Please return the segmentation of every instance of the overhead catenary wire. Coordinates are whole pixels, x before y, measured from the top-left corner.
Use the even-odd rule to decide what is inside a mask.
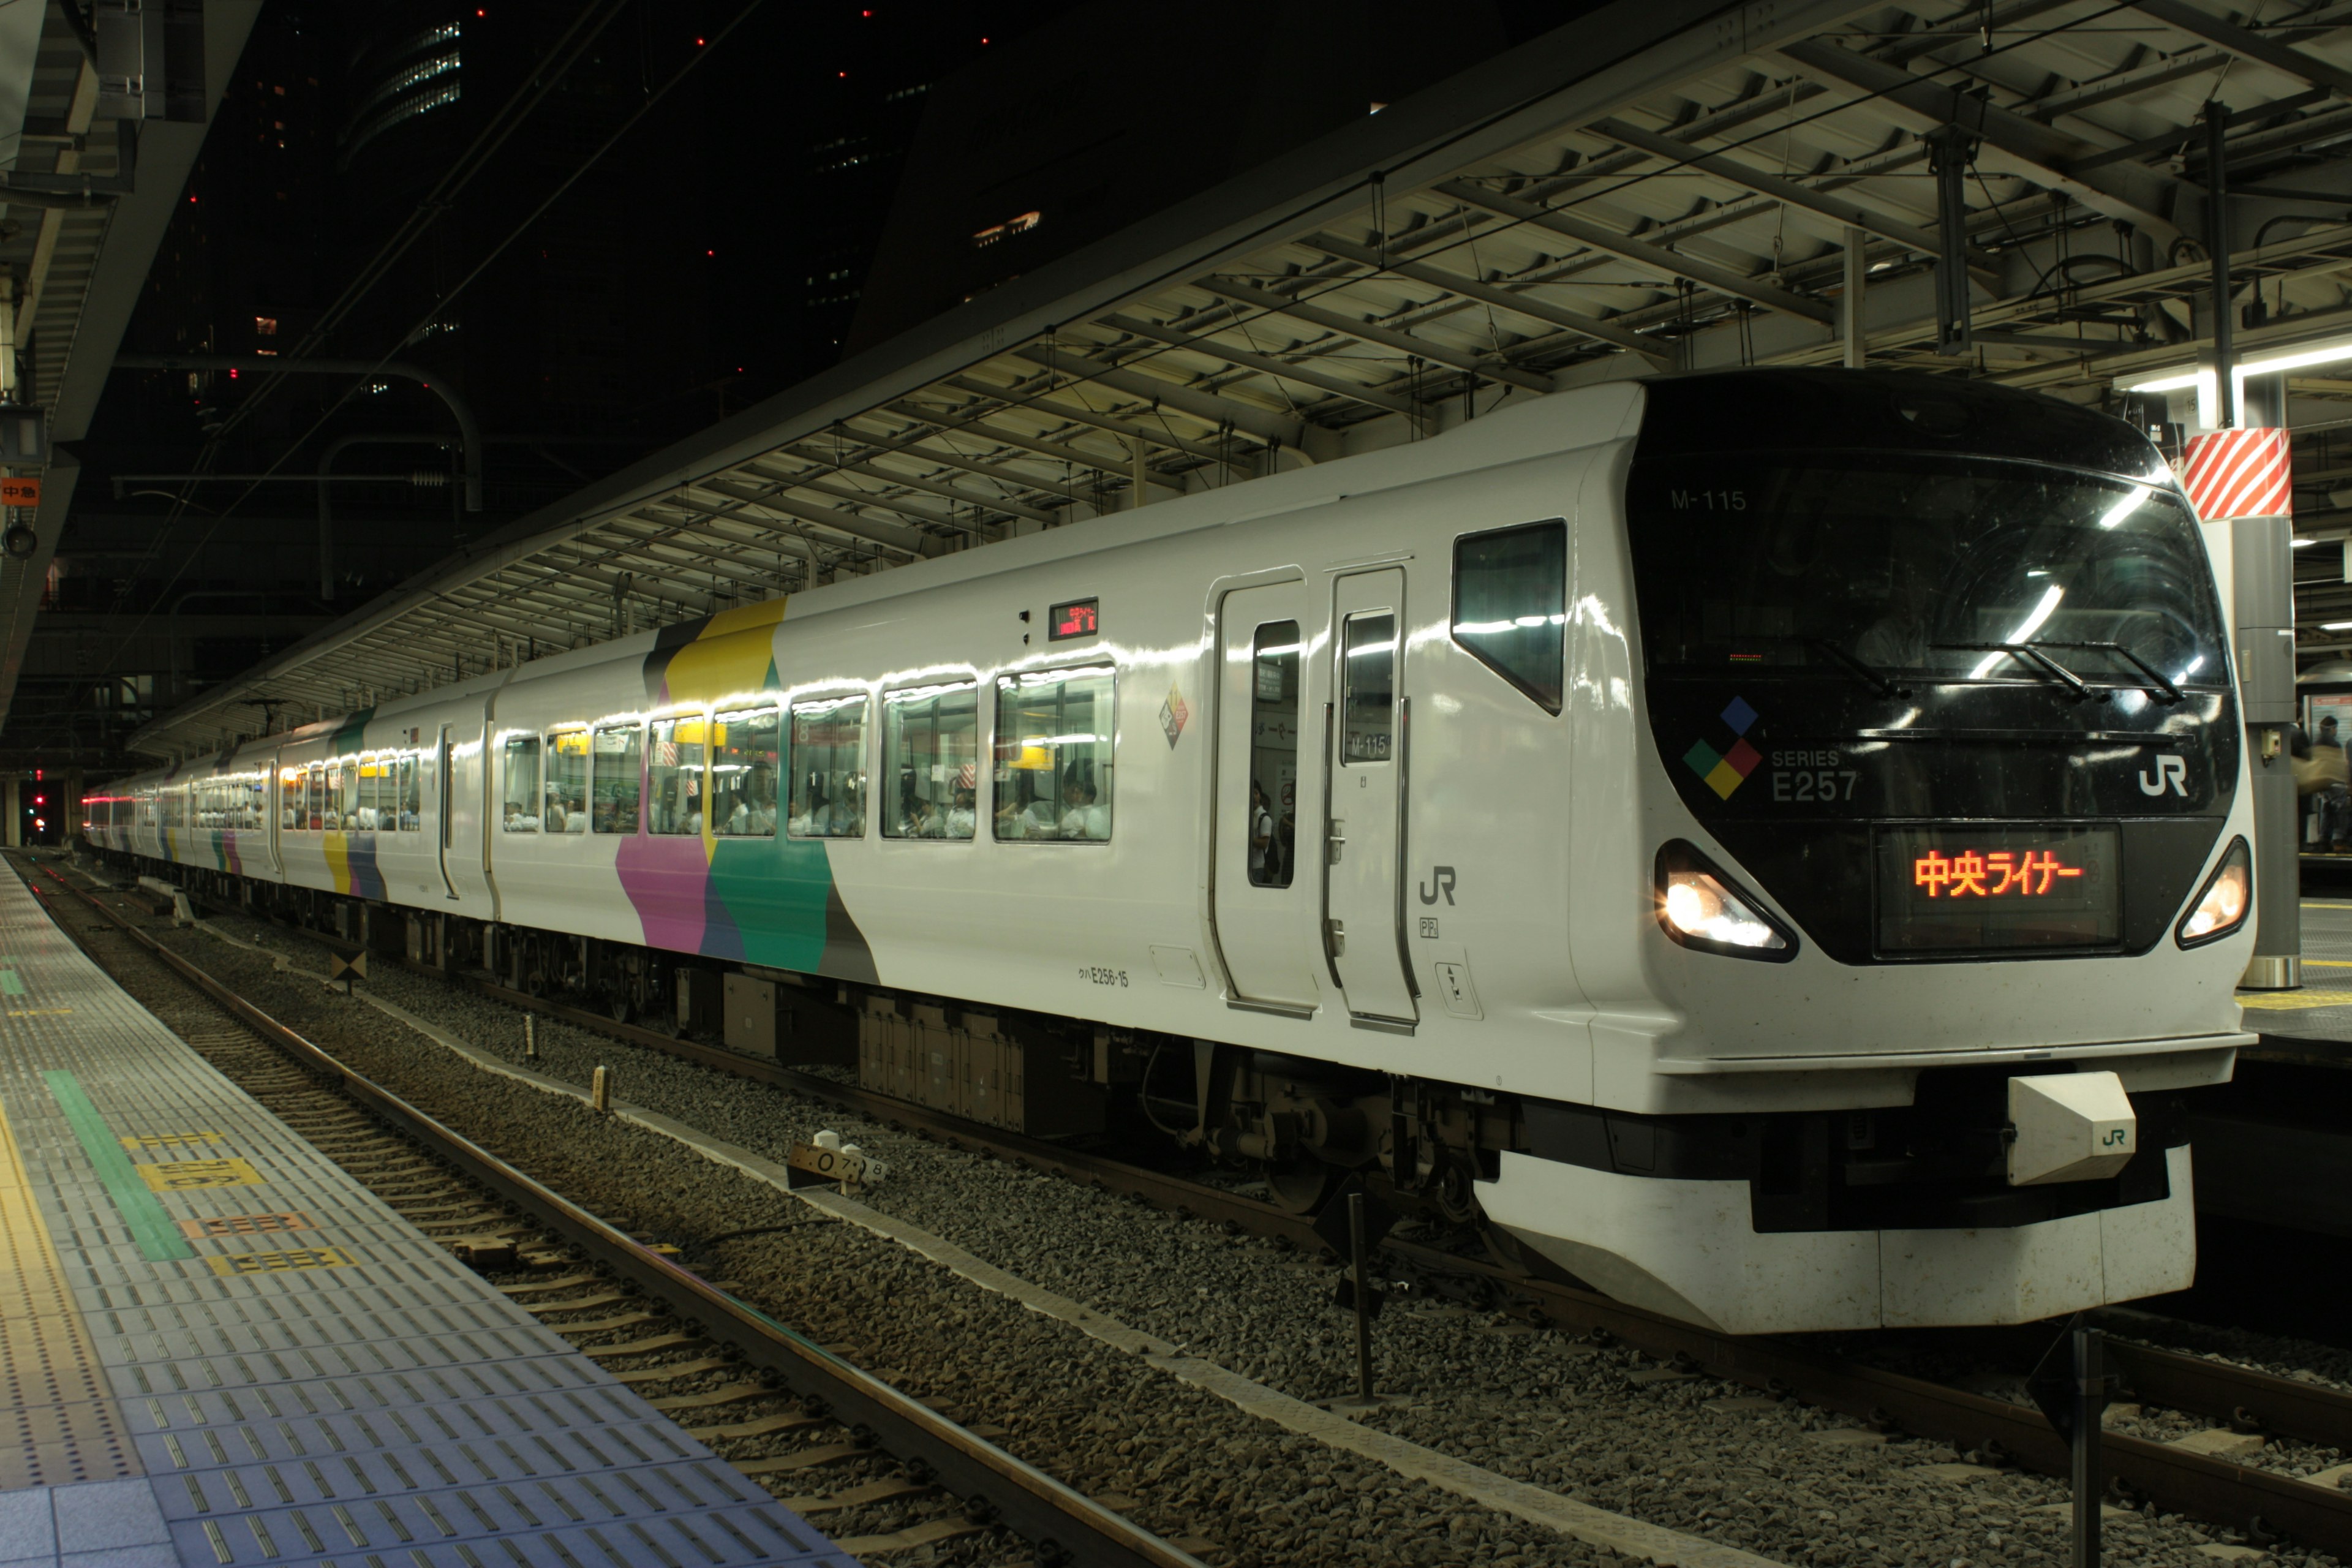
[[[1585,179],[1582,187],[1572,194],[1555,195],[1541,209],[1547,213],[1634,186],[1660,173],[1684,168],[1711,154],[1744,147],[1776,135],[1782,139],[1782,167],[1789,165],[1788,135],[1794,127],[1851,110],[1857,105],[1885,95],[1889,89],[1841,97],[1812,113],[1793,117],[1775,115],[1770,124],[1748,136],[1727,139],[1722,146],[1694,147],[1686,156],[1663,161],[1663,169],[1625,170],[1615,178]],[[1024,386],[1017,380],[1010,386],[992,390],[984,408],[947,412],[940,424],[942,430],[963,430],[1002,412],[1021,408],[1058,395],[1075,394],[1081,404],[1092,408],[1095,400],[1082,373],[1075,374],[1061,363],[1061,348],[1057,341],[1049,351],[1046,373]],[[1460,231],[1439,244],[1414,253],[1418,257],[1439,257],[1468,246],[1474,252],[1481,240],[1539,220],[1537,216],[1502,217],[1479,223],[1465,223]],[[1416,151],[1416,165],[1459,137],[1472,134],[1496,117],[1517,112],[1565,89],[1549,88],[1491,112],[1478,126],[1468,127]],[[1113,351],[1120,366],[1139,366],[1162,354],[1184,353],[1184,344],[1138,346],[1135,352]],[[1377,226],[1384,260],[1395,258],[1413,237],[1407,224],[1396,237],[1390,236],[1389,215],[1383,210]],[[2000,54],[2074,29],[2061,26],[2023,32],[2001,41],[1992,52]],[[1912,83],[1939,79],[1948,81],[1964,68],[1940,65],[1932,60],[1920,62],[1920,73],[1909,79]],[[1361,274],[1328,279],[1328,283],[1291,298],[1307,300],[1365,281]],[[1271,310],[1244,310],[1234,312],[1229,324],[1241,325],[1253,317],[1278,314]],[[1386,184],[1394,183],[1395,171],[1391,168],[1370,195],[1386,209]],[[2117,5],[2105,7],[2087,21],[2127,11],[2127,6]],[[1550,184],[1540,175],[1504,175],[1500,177],[1530,179],[1539,184]],[[1281,225],[1285,220],[1277,216],[1260,226],[1260,231]],[[1185,281],[1171,271],[1163,271],[1162,283]],[[1287,402],[1290,395],[1287,388],[1278,388],[1273,395]],[[532,563],[518,562],[527,575],[535,575]],[[1081,338],[1073,345],[1092,351],[1094,344]],[[1995,218],[2006,224],[2010,215],[1996,210]],[[1063,488],[1066,495],[1071,480],[1066,471]],[[1248,244],[1247,237],[1233,242],[1237,246]],[[1139,291],[1151,287],[1149,282],[1138,285]],[[1589,266],[1592,252],[1584,252]]]
[[[222,524],[332,417],[349,397],[372,382],[373,374],[394,359],[417,331],[433,321],[508,249],[704,60],[715,54],[723,41],[764,5],[766,0],[751,0],[730,20],[708,37],[708,40],[593,150],[463,276],[441,294],[394,345],[377,359],[374,370],[361,374],[236,498],[220,510],[166,584],[156,603],[175,586]],[[153,616],[152,604],[103,661],[110,666]]]
[[[604,0],[603,4],[582,9],[553,42],[540,66],[520,84],[428,192],[302,337],[289,347],[286,358],[299,360],[311,356],[442,216],[582,58],[630,0]],[[203,473],[217,461],[224,440],[282,384],[291,373],[278,372],[267,375],[210,434],[190,468]],[[194,481],[184,483],[125,582],[134,584],[169,541],[172,528],[192,503]],[[187,570],[184,562],[165,587],[166,594]],[[348,392],[329,405],[330,414],[348,400]],[[232,511],[245,498],[240,496],[222,510]],[[141,616],[142,626],[152,613],[152,608]],[[211,538],[209,530],[195,548]]]

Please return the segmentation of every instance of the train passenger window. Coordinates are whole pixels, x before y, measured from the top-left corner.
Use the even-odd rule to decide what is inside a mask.
[[[793,703],[789,719],[793,778],[786,830],[793,837],[863,837],[866,828],[866,774],[865,762],[867,700],[864,694]]]
[[[593,732],[593,753],[591,829],[594,833],[633,835],[637,832],[642,788],[643,731],[635,724],[601,727]]]
[[[500,818],[503,832],[536,832],[540,830],[540,739],[536,734],[507,736],[504,742]]]
[[[357,824],[357,803],[358,763],[356,758],[331,763],[328,773],[330,792],[329,807],[329,829],[335,831],[352,831]]]
[[[977,683],[968,680],[886,693],[883,700],[883,768],[887,791],[882,830],[886,837],[970,840],[975,837],[978,772]]]
[[[780,713],[772,708],[719,713],[715,717],[710,756],[711,825],[714,835],[732,837],[773,837],[777,830]]]
[[[299,814],[301,809],[302,773],[299,767],[281,767],[278,777],[279,826],[285,830],[299,829],[302,825]]]
[[[421,826],[421,796],[418,774],[418,758],[415,752],[404,752],[399,758],[396,788],[397,800],[396,821],[399,831],[417,831]]]
[[[584,729],[554,732],[546,737],[544,829],[549,832],[584,833],[588,829],[589,734]]]
[[[376,755],[362,758],[358,765],[356,826],[361,831],[380,831],[389,825],[383,823],[381,804],[383,797],[386,760]]]
[[[697,714],[653,721],[647,761],[646,828],[652,834],[700,836],[703,824],[702,789],[706,721]]]
[[[1564,690],[1566,531],[1564,521],[1555,521],[1462,536],[1455,543],[1452,637],[1462,647],[1552,714],[1561,711]]]
[[[1342,701],[1341,763],[1347,765],[1383,763],[1392,759],[1394,679],[1397,642],[1395,616],[1389,611],[1352,615],[1346,620],[1341,674]]]
[[[993,777],[994,836],[1003,841],[1108,841],[1111,829],[1115,721],[1115,672],[1108,665],[1029,671],[997,678]]]
[[[1296,620],[1260,625],[1254,637],[1254,696],[1247,828],[1249,880],[1255,886],[1287,888],[1293,881],[1300,685],[1300,633]]]

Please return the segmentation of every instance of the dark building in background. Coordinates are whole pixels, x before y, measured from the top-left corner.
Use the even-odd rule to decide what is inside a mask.
[[[721,406],[715,390],[733,371],[711,336],[705,180],[712,174],[691,89],[659,105],[582,174],[580,170],[698,47],[694,7],[639,4],[615,15],[417,246],[355,311],[344,337],[374,353],[402,343],[403,356],[446,373],[498,433],[595,448],[582,468],[597,472],[709,423]],[[341,83],[334,136],[342,276],[358,276],[532,78],[604,10],[575,0],[499,0],[494,6],[442,0],[400,0],[343,10],[336,43]],[[467,281],[531,210],[576,174],[571,189],[471,282]]]
[[[189,371],[119,373],[81,454],[86,472],[12,727],[129,730],[487,532],[958,302],[1432,81],[1559,16],[1494,18],[1482,0],[1432,28],[1421,8],[1313,0],[1258,10],[1220,0],[1186,16],[1187,37],[1232,39],[1163,70],[1164,17],[1134,5],[1047,0],[814,5],[771,0],[734,28],[741,0],[268,0],[124,342],[124,353],[408,360],[469,402],[489,442],[483,510],[461,510],[452,418],[433,394],[401,377],[284,376]],[[527,85],[543,79],[584,17],[602,30],[355,304],[345,296]],[[322,595],[319,489],[310,482],[250,484],[231,475],[312,475],[334,442],[372,434],[426,437],[426,445],[352,447],[335,459],[331,580]],[[648,100],[682,65],[700,61],[682,87],[648,110]]]
[[[1117,0],[1096,0],[945,79],[931,93],[845,348],[855,353],[1496,53],[1518,32],[1490,0],[1433,6],[1398,0],[1289,0],[1276,6],[1211,0],[1185,8],[1186,36],[1234,41],[1234,47],[1195,48],[1171,61],[1165,14]],[[1556,26],[1562,15],[1526,20]]]

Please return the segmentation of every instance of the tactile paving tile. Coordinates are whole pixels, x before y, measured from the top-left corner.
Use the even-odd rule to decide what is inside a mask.
[[[72,949],[16,878],[0,875],[0,966],[16,973],[25,1002],[0,1019],[0,1102],[28,1179],[0,1190],[0,1312],[8,1328],[0,1403],[17,1439],[16,1458],[0,1458],[0,1489],[142,1473],[178,1560],[193,1566],[381,1561],[421,1568],[621,1568],[850,1562],[820,1535],[452,1257],[212,1068]],[[299,1215],[300,1230],[246,1217]]]

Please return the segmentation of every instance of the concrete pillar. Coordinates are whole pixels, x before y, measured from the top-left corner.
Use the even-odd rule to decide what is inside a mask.
[[[1843,229],[1843,291],[1840,308],[1840,322],[1843,346],[1843,367],[1858,369],[1865,366],[1864,304],[1866,279],[1865,231],[1850,226]]]
[[[2292,520],[2286,516],[2235,520],[2231,525],[2235,630],[2243,716],[2252,756],[2255,826],[2254,856],[2256,950],[2241,984],[2253,989],[2291,989],[2300,986],[2299,804],[2287,746],[2287,733],[2296,718],[2292,571]]]
[[[5,841],[8,847],[23,847],[25,839],[25,818],[23,811],[23,780],[21,776],[11,774],[5,780],[5,800],[4,806],[6,818]]]

